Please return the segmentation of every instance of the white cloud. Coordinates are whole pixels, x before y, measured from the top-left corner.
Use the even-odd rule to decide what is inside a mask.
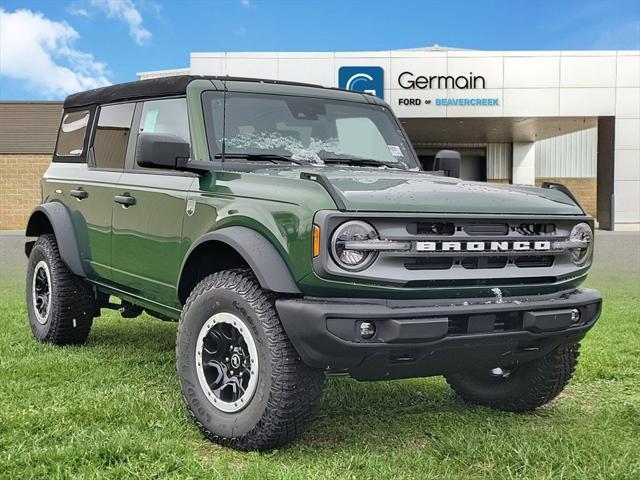
[[[24,9],[8,12],[0,8],[0,75],[25,81],[29,88],[40,91],[45,98],[58,98],[74,92],[100,87],[111,83],[106,76],[106,65],[95,60],[92,54],[74,49],[74,43],[80,36],[67,22],[58,22],[48,19],[41,13]]]
[[[241,26],[234,29],[233,32],[236,35],[243,35],[247,33],[247,31],[246,27]]]
[[[85,18],[89,18],[90,17],[89,13],[86,9],[78,7],[74,5],[70,5],[67,9],[67,10],[71,15],[85,17]]]
[[[101,9],[106,12],[109,18],[117,18],[124,22],[128,25],[130,34],[136,43],[141,45],[148,41],[152,36],[151,32],[143,26],[143,19],[141,14],[131,0],[91,0],[91,4]]]
[[[250,0],[241,0],[240,2],[243,7],[247,8],[251,8],[252,5]]]

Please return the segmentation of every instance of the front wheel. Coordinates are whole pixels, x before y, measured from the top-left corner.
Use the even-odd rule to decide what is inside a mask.
[[[549,402],[559,395],[572,377],[576,367],[579,354],[579,344],[573,344],[558,347],[543,357],[525,364],[505,366],[468,371],[446,375],[446,380],[455,392],[464,400],[470,403],[486,406],[501,410],[517,412],[531,411]]]
[[[291,344],[276,313],[272,296],[262,291],[255,277],[248,270],[234,270],[215,273],[202,280],[194,289],[184,307],[177,336],[177,367],[178,377],[187,408],[204,435],[212,441],[241,450],[267,450],[289,443],[300,435],[311,421],[322,394],[324,371],[304,365]]]

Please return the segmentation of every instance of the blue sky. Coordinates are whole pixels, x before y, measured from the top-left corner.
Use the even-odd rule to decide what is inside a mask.
[[[0,99],[60,99],[70,92],[112,83],[134,80],[136,72],[184,67],[189,65],[189,53],[193,51],[332,51],[383,50],[439,45],[484,50],[539,50],[640,49],[640,2],[624,0],[613,2],[603,0],[507,1],[411,1],[360,1],[226,0],[161,2],[157,0],[71,0],[25,1],[2,0],[0,4],[2,24],[0,30]]]

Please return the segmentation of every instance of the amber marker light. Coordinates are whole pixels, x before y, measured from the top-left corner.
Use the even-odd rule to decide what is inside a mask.
[[[320,252],[320,230],[319,226],[315,225],[313,225],[313,256],[314,258],[319,256]]]

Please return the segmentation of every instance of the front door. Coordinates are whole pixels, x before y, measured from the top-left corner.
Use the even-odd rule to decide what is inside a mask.
[[[135,155],[128,155],[126,168],[119,182],[115,207],[113,211],[112,262],[113,280],[131,293],[165,305],[178,307],[176,288],[181,265],[180,248],[182,233],[182,225],[187,203],[187,192],[196,179],[194,174],[176,171],[141,168],[135,164]],[[138,103],[135,124],[138,125],[137,132],[169,133],[189,140],[186,100],[182,98],[171,98]],[[132,144],[138,139],[132,139]]]

